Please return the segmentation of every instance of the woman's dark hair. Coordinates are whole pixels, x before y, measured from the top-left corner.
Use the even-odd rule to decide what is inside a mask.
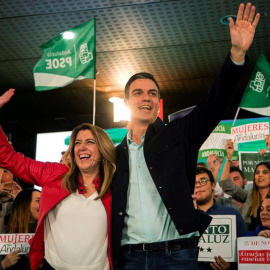
[[[257,216],[257,210],[260,206],[262,201],[262,199],[260,195],[259,189],[255,183],[255,175],[258,167],[263,165],[263,166],[267,167],[270,172],[270,162],[259,162],[255,168],[253,178],[252,198],[251,210],[250,215],[254,217],[255,219]],[[269,190],[268,193],[269,195],[270,188],[269,186]]]
[[[32,199],[32,193],[36,191],[41,192],[39,190],[32,188],[27,188],[29,189],[24,189],[18,193],[18,194],[13,202],[11,215],[8,223],[7,230],[8,233],[29,233],[29,223],[31,215],[30,210],[30,206]]]

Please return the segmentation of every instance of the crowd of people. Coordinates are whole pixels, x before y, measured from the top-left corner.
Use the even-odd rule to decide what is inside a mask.
[[[245,180],[240,168],[231,168],[231,159],[234,149],[232,141],[228,141],[225,147],[227,154],[219,184],[216,177],[217,173],[216,161],[203,168],[202,164],[196,168],[199,148],[220,121],[224,112],[229,104],[228,96],[232,96],[237,90],[237,86],[248,64],[246,53],[252,43],[260,15],[255,13],[255,7],[248,3],[239,5],[236,23],[230,18],[231,49],[207,96],[201,100],[191,113],[184,117],[176,119],[166,125],[157,115],[159,110],[160,88],[153,75],[143,72],[132,75],[125,87],[125,102],[131,113],[130,128],[127,135],[116,148],[105,131],[99,127],[84,123],[74,128],[72,132],[69,147],[63,154],[59,163],[42,162],[31,159],[15,151],[0,127],[0,167],[24,182],[42,187],[42,191],[31,189],[21,189],[17,183],[0,181],[1,208],[1,233],[36,233],[31,240],[29,255],[21,255],[19,250],[1,256],[0,269],[74,269],[78,270],[139,269],[234,269],[238,264],[227,262],[221,256],[215,257],[212,263],[198,263],[197,247],[200,237],[210,224],[213,215],[236,215],[237,237],[243,236],[251,229],[260,236],[270,237],[269,213],[270,209],[269,189],[270,183],[270,163],[262,163],[256,166],[252,191],[245,190]],[[10,101],[15,91],[11,88],[0,97],[0,108]],[[232,195],[225,199],[224,194]]]
[[[236,215],[236,227],[237,237],[246,236],[259,236],[270,237],[269,225],[270,197],[270,162],[259,162],[254,168],[254,175],[251,189],[246,189],[247,180],[242,170],[236,166],[232,159],[234,151],[234,145],[231,139],[228,139],[225,144],[226,156],[224,160],[218,158],[215,154],[211,154],[206,163],[199,162],[197,169],[196,183],[194,192],[196,195],[196,206],[211,215]],[[216,259],[220,266],[223,265],[220,269],[237,269],[237,265],[227,263],[222,257]],[[258,156],[269,150],[269,144],[270,134],[265,137],[266,149],[259,149]],[[204,263],[199,263],[199,270],[207,269]],[[214,173],[221,176],[218,180],[214,177]],[[209,190],[207,194],[205,190]],[[217,161],[213,162],[215,158]],[[226,209],[221,207],[228,207]]]

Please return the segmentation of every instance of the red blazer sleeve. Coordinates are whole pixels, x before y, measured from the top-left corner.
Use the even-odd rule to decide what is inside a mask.
[[[11,171],[14,175],[23,181],[30,184],[34,184],[43,187],[46,181],[53,181],[63,176],[68,170],[66,166],[60,163],[42,162],[36,161],[32,159],[26,157],[21,153],[16,152],[11,145],[7,140],[7,139],[0,125],[0,166],[4,167]]]

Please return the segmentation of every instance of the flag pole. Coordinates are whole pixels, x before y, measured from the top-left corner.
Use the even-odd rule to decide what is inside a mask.
[[[240,107],[238,107],[237,112],[236,112],[232,126],[234,126],[235,122],[240,110]]]
[[[93,100],[93,125],[95,125],[95,121],[96,107],[96,79],[94,79],[94,85]]]
[[[94,68],[94,87],[93,92],[94,90],[93,95],[93,125],[95,126],[96,110],[96,77],[97,73],[96,66],[96,18],[94,18],[94,34],[95,32],[94,39],[94,55],[95,59]]]

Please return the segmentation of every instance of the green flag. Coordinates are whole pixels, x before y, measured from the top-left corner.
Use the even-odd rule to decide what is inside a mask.
[[[265,56],[261,54],[258,59],[256,65],[242,99],[239,107],[241,108],[261,115],[270,116],[270,65]]]
[[[95,18],[86,22],[73,28],[66,30],[56,37],[41,46],[43,50],[43,57],[38,61],[33,70],[34,74],[35,86],[36,91],[43,91],[62,87],[69,84],[75,80],[90,79],[95,79],[96,69],[96,55],[95,46],[96,36],[95,38],[96,30]]]

